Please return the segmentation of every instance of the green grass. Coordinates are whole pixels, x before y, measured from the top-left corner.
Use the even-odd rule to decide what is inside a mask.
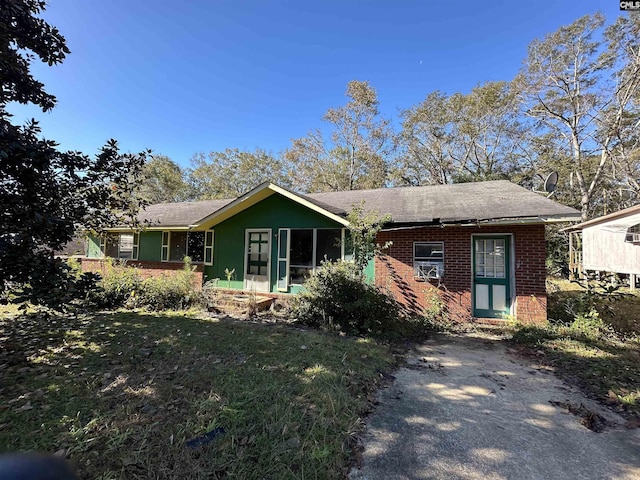
[[[21,450],[62,451],[76,465],[82,478],[112,479],[191,478],[335,479],[343,477],[352,458],[355,436],[361,431],[363,416],[370,410],[374,390],[385,372],[394,366],[388,349],[371,341],[351,339],[284,327],[212,320],[177,314],[115,313],[76,317],[7,316],[0,323],[0,452]],[[184,443],[217,427],[225,428],[225,433],[203,447],[189,449]]]
[[[640,310],[640,297],[632,293],[616,300],[600,298],[596,301],[597,317],[575,322],[575,311],[579,306],[583,291],[574,284],[555,282],[548,298],[550,324],[544,327],[519,326],[514,333],[513,341],[524,347],[542,361],[554,367],[557,374],[579,386],[584,392],[630,417],[637,417],[640,413],[640,329],[638,325]]]

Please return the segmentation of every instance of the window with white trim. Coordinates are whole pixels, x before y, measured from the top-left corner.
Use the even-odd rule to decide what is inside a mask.
[[[414,242],[414,250],[413,254],[414,268],[414,276],[423,279],[438,279],[443,277],[444,273],[444,242]]]
[[[139,242],[139,233],[112,233],[100,238],[100,249],[104,257],[137,260],[138,258]]]
[[[315,269],[319,267],[324,260],[334,261],[343,258],[343,229],[280,229],[278,236],[278,290],[285,292],[290,285],[302,285]]]
[[[161,261],[166,262],[182,262],[185,256],[189,256],[193,263],[203,263],[210,258],[213,262],[213,232],[205,232],[201,231],[197,232],[177,231],[162,231],[162,238]],[[206,241],[210,241],[209,245]]]
[[[204,265],[213,265],[213,254],[214,236],[214,232],[211,230],[205,232],[204,247]]]

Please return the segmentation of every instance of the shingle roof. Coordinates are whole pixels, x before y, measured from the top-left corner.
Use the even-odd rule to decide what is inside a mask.
[[[149,205],[138,214],[138,218],[140,222],[148,221],[151,226],[189,226],[234,200],[232,199],[225,199],[223,200],[212,200],[192,202],[172,203],[166,203]]]
[[[579,220],[580,215],[578,211],[555,202],[543,196],[505,180],[430,186],[389,188],[294,195],[308,201],[330,213],[345,217],[353,205],[365,201],[365,210],[375,210],[382,214],[391,214],[393,224],[462,223],[495,220],[514,220],[532,218]],[[188,226],[194,224],[234,201],[235,199],[158,204],[149,206],[138,215],[141,221],[148,220],[154,226]],[[260,188],[268,188],[269,184],[264,184]]]
[[[568,217],[579,220],[579,212],[506,180],[414,187],[403,187],[341,192],[332,192],[311,194],[304,196],[309,200],[323,204],[331,213],[347,213],[353,205],[365,201],[366,210],[376,210],[382,214],[391,214],[393,223],[427,223],[437,221],[444,223],[467,222],[506,219],[516,219],[538,217]]]

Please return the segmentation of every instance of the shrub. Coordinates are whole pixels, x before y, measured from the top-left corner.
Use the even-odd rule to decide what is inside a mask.
[[[201,292],[194,287],[195,277],[194,272],[196,266],[192,266],[189,258],[185,256],[185,264],[183,269],[171,275],[163,275],[159,277],[146,278],[143,282],[139,294],[135,296],[135,305],[144,307],[151,310],[180,309],[185,309],[200,303],[201,299]]]
[[[597,310],[593,309],[588,312],[578,314],[569,327],[571,333],[582,335],[590,339],[597,339],[603,336],[612,335],[614,332],[611,326],[603,322]]]
[[[292,299],[290,307],[292,314],[303,324],[329,330],[340,331],[350,334],[379,335],[398,321],[400,310],[396,301],[373,286],[368,284],[364,275],[357,266],[349,262],[337,261],[339,262],[323,262],[322,266],[308,279],[302,292]]]
[[[101,308],[120,308],[126,306],[134,293],[140,290],[143,280],[136,268],[127,266],[125,261],[121,260],[107,259],[105,262],[105,269],[98,285],[99,289],[91,294],[90,299],[95,305]]]
[[[99,290],[92,295],[91,299],[94,304],[101,308],[136,308],[141,307],[153,310],[178,309],[188,308],[201,302],[201,292],[195,288],[195,268],[188,257],[185,258],[184,268],[170,275],[165,275],[143,279],[136,268],[127,266],[126,262],[109,259],[99,285]]]

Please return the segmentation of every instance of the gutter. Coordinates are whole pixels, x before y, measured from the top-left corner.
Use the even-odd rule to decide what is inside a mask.
[[[534,224],[546,224],[553,223],[574,222],[578,220],[576,217],[555,217],[538,217],[516,218],[494,219],[482,220],[472,219],[461,221],[442,222],[438,218],[430,222],[426,222],[406,224],[398,223],[394,226],[382,229],[381,231],[388,231],[409,230],[430,227],[438,227],[442,228],[449,227],[478,227],[496,225],[511,225]]]

